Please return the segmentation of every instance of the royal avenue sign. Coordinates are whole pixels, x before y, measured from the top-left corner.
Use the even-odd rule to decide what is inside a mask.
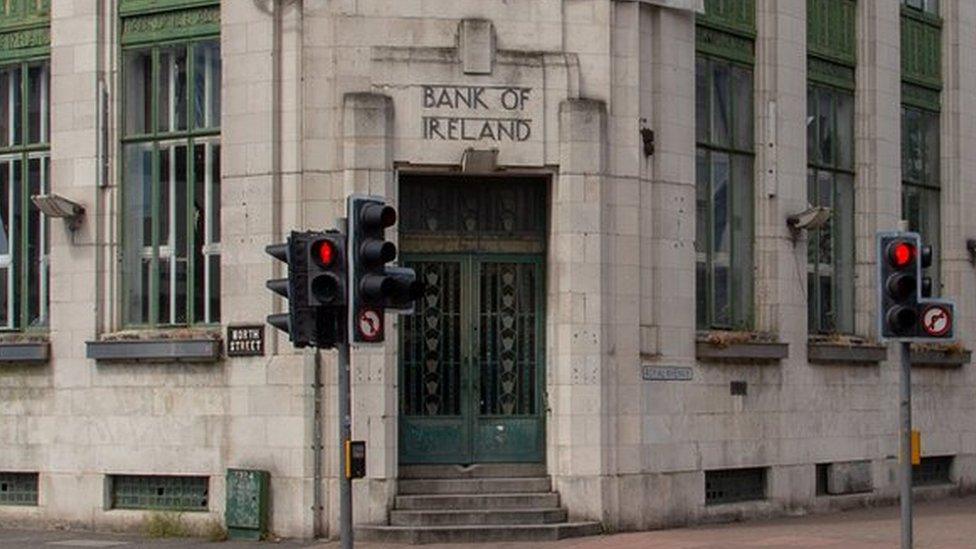
[[[478,141],[492,143],[520,143],[530,140],[533,135],[533,119],[526,116],[526,111],[534,106],[533,88],[527,87],[497,86],[423,85],[419,87],[422,110],[421,123],[423,140],[438,141]]]

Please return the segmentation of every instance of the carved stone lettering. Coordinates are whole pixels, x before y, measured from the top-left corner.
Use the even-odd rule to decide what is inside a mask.
[[[531,139],[533,132],[533,120],[523,116],[533,98],[532,88],[505,86],[474,86],[422,85],[421,89],[421,105],[424,110],[422,117],[422,135],[424,140],[451,141],[524,142]]]

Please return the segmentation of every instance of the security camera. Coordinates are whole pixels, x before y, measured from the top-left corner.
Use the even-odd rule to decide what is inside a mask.
[[[799,213],[791,215],[787,218],[787,224],[790,229],[795,231],[804,230],[813,230],[821,228],[829,221],[832,213],[831,208],[820,206],[813,206]]]

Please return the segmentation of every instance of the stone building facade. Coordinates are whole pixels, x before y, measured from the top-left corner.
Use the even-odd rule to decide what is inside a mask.
[[[612,531],[869,504],[897,498],[897,346],[876,343],[874,234],[907,223],[937,246],[937,292],[956,300],[958,345],[915,351],[915,422],[923,440],[918,493],[939,496],[976,487],[976,376],[970,360],[976,311],[976,275],[966,239],[976,238],[976,192],[964,182],[976,169],[976,5],[963,0],[708,0],[704,2],[599,0],[10,0],[0,15],[0,153],[5,331],[0,352],[0,523],[136,529],[151,508],[183,509],[186,522],[222,519],[228,467],[269,471],[272,530],[287,537],[335,536],[337,529],[336,365],[332,352],[295,351],[285,336],[266,326],[260,356],[227,357],[230,328],[258,325],[284,304],[264,287],[281,269],[263,250],[295,229],[331,227],[352,192],[385,196],[402,211],[397,237],[404,262],[417,268],[428,288],[415,316],[389,317],[387,344],[353,350],[353,438],[367,441],[367,477],[354,483],[356,523],[387,524],[405,467],[436,464],[541,463],[571,520],[595,521]],[[85,206],[79,227],[39,216],[28,197],[54,192]],[[830,206],[834,213],[826,229],[792,234],[785,220],[810,204]]]

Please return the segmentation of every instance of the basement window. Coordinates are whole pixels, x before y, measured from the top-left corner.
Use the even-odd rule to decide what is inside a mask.
[[[0,472],[0,505],[33,506],[38,506],[38,473],[8,472]]]
[[[766,499],[766,468],[748,468],[746,469],[730,469],[709,471],[705,471],[705,487],[706,505],[722,504],[749,501],[762,500]]]
[[[913,466],[913,475],[912,473],[913,486],[932,486],[950,484],[952,483],[950,475],[953,460],[953,456],[933,456],[931,457],[923,457],[919,465]]]
[[[209,511],[209,477],[197,476],[126,475],[114,475],[110,477],[111,491],[111,508],[118,509],[188,511]]]

